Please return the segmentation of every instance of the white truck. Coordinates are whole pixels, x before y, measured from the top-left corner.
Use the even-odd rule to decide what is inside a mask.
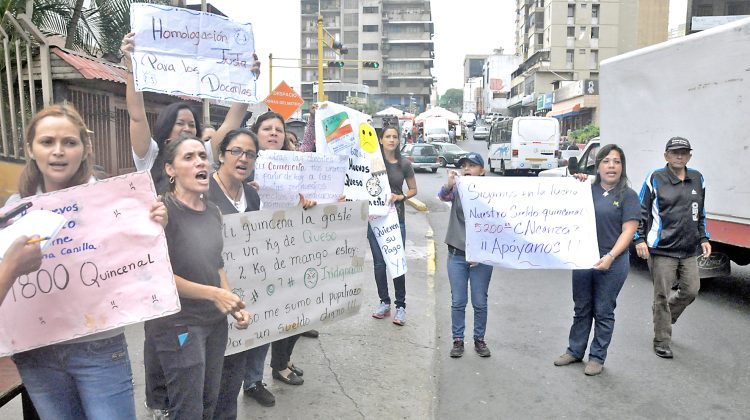
[[[429,143],[434,142],[443,142],[450,143],[449,130],[448,132],[449,126],[448,119],[444,117],[434,116],[425,119],[423,123],[424,137],[425,142]]]
[[[700,170],[706,179],[707,193],[705,204],[707,221],[714,256],[706,260],[699,260],[702,278],[728,274],[731,260],[740,265],[750,264],[750,183],[746,173],[750,157],[750,17],[738,21],[634,51],[603,61],[600,67],[600,119],[602,144],[615,143],[624,149],[627,160],[627,173],[635,190],[639,191],[645,178],[650,171],[665,165],[663,154],[667,140],[674,136],[686,137],[694,149],[688,166]]]

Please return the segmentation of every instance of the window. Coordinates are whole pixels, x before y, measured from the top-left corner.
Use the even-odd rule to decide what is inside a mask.
[[[567,27],[567,37],[575,37],[575,27],[571,26]]]
[[[363,25],[363,32],[378,32],[379,30],[379,26],[377,25]]]
[[[379,81],[376,79],[364,79],[363,81],[362,79],[362,84],[372,87],[378,87],[379,85]]]
[[[347,45],[354,45],[358,44],[358,32],[356,31],[345,31],[343,35],[343,43]]]
[[[697,16],[713,16],[713,5],[711,4],[703,4],[698,6],[698,11],[696,15]]]
[[[356,13],[346,13],[348,14],[344,14],[344,26],[358,26],[358,14]]]
[[[374,7],[363,7],[363,14],[376,14],[379,12],[377,6],[372,6]]]
[[[574,50],[570,49],[568,50],[566,50],[566,65],[571,66],[573,65]]]
[[[743,2],[735,1],[736,2],[731,2],[727,5],[728,15],[750,15],[750,2],[745,1]]]
[[[592,18],[597,18],[599,17],[600,5],[596,4],[592,4],[591,15],[592,13]]]
[[[591,50],[591,54],[589,58],[589,68],[592,69],[596,69],[598,68],[599,60],[598,50]]]
[[[579,54],[584,54],[586,53],[586,49],[579,49]]]
[[[583,39],[587,32],[587,28],[585,26],[581,26],[579,29],[579,39]]]
[[[584,3],[585,4],[582,4],[579,6],[583,9],[587,8],[588,5]]]
[[[598,39],[599,37],[599,27],[592,27],[591,30],[591,39]]]
[[[544,43],[543,42],[544,34],[536,34],[536,44],[540,46]]]
[[[572,18],[575,17],[575,4],[569,4],[568,7],[568,15],[567,13],[568,18]]]
[[[358,0],[345,0],[344,4],[344,8],[347,9],[358,9]]]
[[[374,50],[378,50],[379,44],[375,43],[363,43],[362,46],[362,50],[370,51]]]

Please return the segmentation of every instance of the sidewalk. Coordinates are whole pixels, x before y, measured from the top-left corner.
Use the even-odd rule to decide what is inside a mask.
[[[240,394],[238,402],[238,419],[365,418],[435,418],[437,379],[435,375],[435,293],[432,275],[427,274],[428,260],[428,239],[424,233],[431,231],[426,215],[407,205],[407,249],[408,269],[406,285],[407,291],[407,323],[402,328],[391,323],[391,318],[376,320],[369,315],[378,302],[377,292],[372,272],[372,258],[368,248],[366,262],[365,301],[359,314],[320,330],[320,337],[316,339],[301,337],[297,344],[292,359],[295,364],[304,370],[305,383],[300,386],[292,386],[273,380],[267,366],[264,380],[276,398],[276,405],[268,409],[251,399]],[[144,406],[144,377],[142,360],[143,332],[142,324],[126,329],[135,382],[136,407],[139,419],[149,419]]]

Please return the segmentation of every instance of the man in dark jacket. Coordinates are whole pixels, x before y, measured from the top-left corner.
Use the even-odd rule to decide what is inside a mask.
[[[647,259],[654,286],[653,310],[654,336],[653,344],[656,355],[665,358],[672,358],[671,341],[671,327],[689,304],[693,302],[699,291],[700,283],[696,257],[701,254],[707,258],[711,252],[708,233],[706,229],[704,203],[705,195],[704,179],[700,172],[687,168],[692,149],[688,140],[681,137],[673,137],[667,142],[664,156],[667,163],[666,167],[653,171],[647,176],[640,194],[642,218],[635,236],[636,251],[639,257]],[[672,292],[672,285],[677,284],[677,292]]]

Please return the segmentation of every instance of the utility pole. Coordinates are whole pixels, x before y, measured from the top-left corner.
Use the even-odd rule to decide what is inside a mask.
[[[327,98],[324,93],[323,82],[323,34],[324,30],[323,23],[323,18],[319,8],[319,14],[317,20],[317,28],[318,34],[317,38],[318,60],[318,102],[322,102],[328,99]]]

